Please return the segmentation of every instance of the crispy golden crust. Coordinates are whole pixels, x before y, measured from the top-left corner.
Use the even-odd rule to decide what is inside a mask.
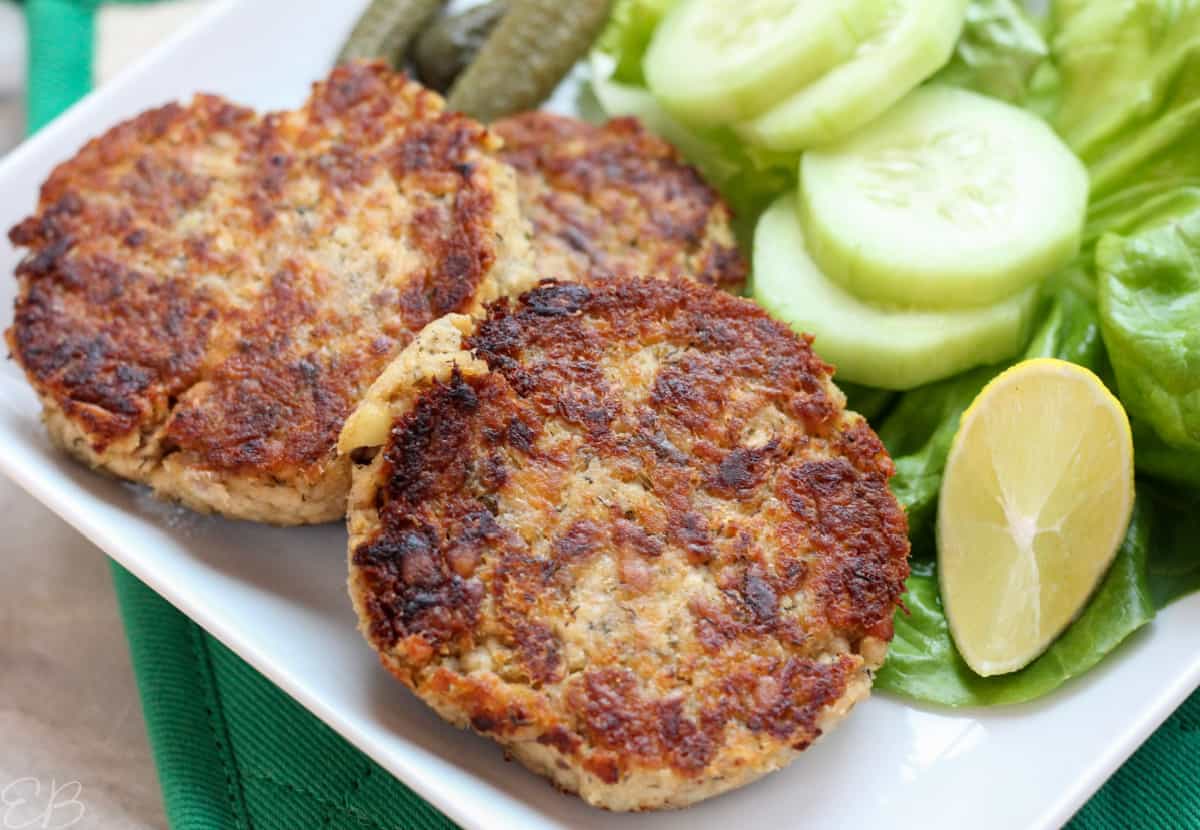
[[[886,484],[894,468],[879,440],[859,416],[843,411],[844,399],[807,343],[748,302],[681,280],[613,280],[591,286],[546,282],[513,302],[495,303],[484,321],[444,320],[400,359],[393,389],[374,388],[365,408],[391,407],[390,428],[346,426],[359,437],[343,446],[383,443],[371,463],[358,466],[349,506],[351,589],[364,633],[393,673],[448,719],[494,737],[522,761],[593,803],[618,810],[681,806],[737,786],[787,763],[868,693],[871,670],[880,664],[908,568],[907,522]]]
[[[615,119],[602,126],[544,112],[529,112],[496,122],[492,128],[505,140],[501,156],[517,169],[523,211],[535,229],[534,249],[541,276],[576,281],[608,276],[685,276],[732,291],[746,279],[747,265],[734,240],[729,209],[693,168],[683,163],[674,148],[646,131],[634,118]]]
[[[160,493],[202,509],[281,523],[324,521],[342,516],[349,469],[332,451],[342,422],[368,384],[426,322],[526,285],[527,230],[519,215],[512,171],[493,157],[498,141],[480,125],[458,114],[443,113],[441,98],[378,65],[358,64],[338,67],[299,110],[261,116],[211,95],[153,110],[109,130],[55,170],[42,189],[39,210],[10,231],[12,243],[30,249],[17,271],[20,288],[8,344],[42,398],[54,439],[94,466],[153,485]]]

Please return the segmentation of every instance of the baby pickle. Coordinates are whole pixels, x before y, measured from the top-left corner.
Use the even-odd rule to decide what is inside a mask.
[[[534,108],[546,98],[579,58],[586,53],[608,19],[611,3],[607,0],[511,0],[509,11],[496,26],[475,59],[453,84],[449,96],[449,106],[485,121]]]
[[[447,91],[454,81],[475,58],[493,29],[508,9],[507,0],[493,0],[458,14],[447,15],[436,20],[417,38],[413,51],[413,59],[420,80],[429,87],[443,93]]]
[[[337,62],[342,63],[357,59],[381,59],[388,62],[395,69],[403,64],[406,51],[413,39],[444,4],[446,0],[373,0],[359,19],[338,56]]]

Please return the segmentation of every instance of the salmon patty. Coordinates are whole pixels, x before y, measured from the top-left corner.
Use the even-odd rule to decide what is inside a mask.
[[[522,763],[593,804],[620,811],[680,807],[740,786],[787,764],[865,698],[892,634],[892,619],[908,573],[907,519],[887,486],[894,465],[862,417],[844,410],[845,400],[810,344],[751,303],[685,280],[613,278],[590,285],[546,281],[518,298],[491,303],[482,319],[452,314],[430,325],[379,378],[345,426],[339,447],[357,459],[349,507],[349,587],[363,633],[389,670],[448,721],[494,738]]]
[[[280,524],[323,522],[343,517],[350,465],[333,451],[344,420],[369,384],[425,324],[450,312],[472,312],[483,302],[533,285],[528,265],[528,225],[520,215],[513,169],[496,158],[499,140],[474,120],[444,111],[441,98],[379,65],[355,64],[337,68],[299,110],[261,115],[211,95],[153,110],[109,130],[55,170],[42,189],[38,212],[11,229],[11,241],[30,250],[17,269],[19,293],[7,342],[44,404],[44,419],[54,441],[94,467],[151,486],[156,493],[200,510]]]
[[[545,112],[529,112],[501,120],[491,126],[505,140],[501,157],[517,169],[522,210],[535,228],[533,248],[540,276],[571,281],[586,281],[609,276],[681,276],[730,290],[738,289],[747,276],[747,263],[736,246],[728,207],[695,169],[683,163],[675,148],[646,131],[635,118],[616,119],[601,126]]]

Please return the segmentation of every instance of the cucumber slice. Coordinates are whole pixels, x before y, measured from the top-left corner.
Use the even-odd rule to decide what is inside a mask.
[[[648,86],[669,110],[686,120],[704,124],[723,124],[742,120],[758,114],[851,55],[863,39],[869,35],[886,6],[886,0],[684,0],[672,9],[658,26],[642,63]]]
[[[1018,292],[1064,266],[1078,250],[1088,195],[1088,177],[1083,165],[1044,122],[1022,109],[961,89],[932,85],[917,89],[887,113],[843,143],[804,154],[800,169],[801,218],[813,257],[825,273],[862,298],[881,304],[920,308],[958,308],[990,304]]]
[[[823,275],[808,253],[796,214],[794,193],[778,199],[760,218],[754,238],[753,298],[773,316],[815,337],[814,350],[837,367],[837,378],[881,388],[904,390],[953,375],[974,366],[1002,361],[1017,355],[1026,339],[1037,298],[1036,288],[1029,288],[1017,296],[987,308],[947,311],[891,310],[863,302]]]
[[[793,151],[838,141],[872,121],[941,68],[949,60],[963,28],[966,0],[888,0],[888,8],[872,35],[860,44],[852,57],[753,120],[738,125],[737,131],[748,141],[773,150]]]

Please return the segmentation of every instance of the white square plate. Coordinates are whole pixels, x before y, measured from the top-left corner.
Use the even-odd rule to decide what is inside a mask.
[[[0,365],[0,468],[357,746],[465,827],[674,829],[729,828],[745,822],[786,827],[1046,828],[1061,825],[1200,682],[1200,595],[1178,603],[1091,674],[1037,705],[947,713],[880,696],[867,701],[844,725],[786,770],[738,792],[677,813],[622,815],[593,810],[505,760],[493,743],[447,726],[383,672],[358,634],[345,592],[344,531],[338,527],[281,530],[202,517],[156,503],[136,489],[95,476],[51,450],[38,420],[38,406],[12,361]],[[38,186],[52,169],[98,131],[146,108],[205,89],[257,107],[289,107],[301,102],[311,81],[323,76],[363,2],[249,0],[220,4],[195,25],[67,113],[0,163],[0,228],[10,227],[34,208]],[[0,277],[0,312],[7,327],[15,281]],[[19,255],[5,242],[0,244],[0,272],[10,275]]]

